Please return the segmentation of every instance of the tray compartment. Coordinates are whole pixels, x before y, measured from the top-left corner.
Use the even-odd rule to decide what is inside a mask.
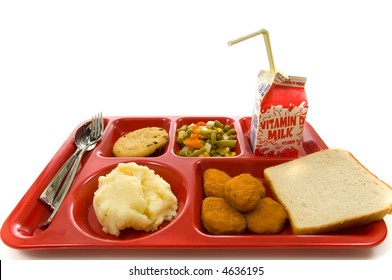
[[[322,140],[314,131],[313,127],[308,123],[306,122],[304,126],[303,138],[301,144],[299,152],[299,157],[322,150],[323,149],[327,149],[327,146]],[[253,154],[251,146],[249,132],[250,134],[251,117],[244,117],[239,119],[239,125],[240,125],[243,137],[244,146],[251,156],[253,156]]]
[[[110,122],[108,124],[105,129],[105,134],[103,139],[99,150],[102,157],[115,157],[112,152],[113,145],[120,137],[130,132],[134,131],[138,129],[149,127],[159,127],[164,128],[168,133],[170,142],[170,135],[171,119],[167,118],[153,117],[141,117],[137,118],[122,118],[114,119]],[[164,155],[168,150],[168,144],[163,148],[148,157],[158,157]]]
[[[95,239],[113,240],[120,241],[142,238],[155,235],[165,228],[169,228],[179,218],[187,202],[188,196],[188,189],[185,178],[183,176],[179,171],[172,167],[164,164],[148,161],[134,161],[139,165],[146,166],[153,170],[167,182],[170,184],[172,191],[177,198],[178,204],[177,216],[171,222],[163,222],[159,228],[154,232],[137,231],[132,229],[126,229],[122,231],[119,237],[104,233],[101,226],[98,221],[93,206],[93,199],[94,193],[98,188],[98,178],[107,174],[117,167],[117,163],[106,166],[105,168],[94,174],[87,181],[83,182],[81,186],[75,194],[72,206],[72,217],[81,231]]]
[[[203,173],[210,168],[214,168],[225,172],[232,177],[234,177],[243,173],[248,173],[261,180],[267,191],[267,196],[274,198],[273,195],[269,189],[267,183],[265,182],[263,172],[265,168],[286,162],[288,159],[270,158],[262,160],[260,159],[253,159],[239,158],[237,159],[229,160],[225,159],[209,160],[202,160],[196,163],[195,185],[193,205],[195,214],[194,219],[194,225],[198,231],[207,235],[216,236],[218,235],[212,235],[206,231],[202,224],[201,217],[201,208],[202,202],[205,197],[203,186]],[[259,236],[255,234],[247,231],[242,234],[236,236],[240,237],[246,235]],[[287,226],[280,234],[290,234],[290,230]]]
[[[236,130],[237,136],[237,144],[234,150],[235,153],[236,151],[236,156],[234,157],[238,157],[242,155],[242,147],[241,149],[242,143],[242,134],[240,130],[241,129],[235,119],[227,117],[215,116],[204,116],[200,117],[186,117],[180,118],[175,121],[175,129],[172,141],[174,142],[173,149],[173,153],[177,156],[182,158],[189,159],[189,157],[186,157],[178,156],[178,154],[181,148],[179,144],[175,143],[175,140],[177,136],[176,130],[183,126],[184,125],[188,125],[202,121],[205,122],[218,120],[219,121],[224,125],[229,125]]]

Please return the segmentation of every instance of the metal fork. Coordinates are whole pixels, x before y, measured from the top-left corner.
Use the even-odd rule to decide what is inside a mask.
[[[100,113],[93,117],[91,121],[91,127],[90,132],[88,136],[84,141],[82,150],[80,151],[64,181],[63,185],[53,202],[53,210],[49,218],[44,222],[38,225],[39,229],[48,226],[52,221],[57,212],[61,205],[73,182],[75,178],[77,172],[82,158],[85,152],[93,145],[100,141],[103,135],[104,123],[102,113]]]
[[[41,202],[42,202],[53,210],[54,208],[53,203],[59,190],[60,190],[66,177],[70,170],[79,153],[82,149],[81,139],[86,135],[90,133],[91,121],[89,120],[79,127],[75,133],[74,138],[74,142],[76,147],[75,151],[61,167],[49,183],[41,194],[39,198]],[[88,150],[92,150],[96,145],[92,145]]]

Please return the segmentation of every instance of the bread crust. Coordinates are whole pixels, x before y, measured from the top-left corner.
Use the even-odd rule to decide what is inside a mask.
[[[353,218],[348,219],[318,227],[308,227],[302,228],[296,227],[293,223],[291,227],[293,234],[298,235],[303,235],[324,234],[329,233],[348,228],[356,226],[365,225],[376,221],[381,220],[388,214],[386,209],[382,211],[380,211],[359,217]],[[289,220],[291,220],[289,214]]]

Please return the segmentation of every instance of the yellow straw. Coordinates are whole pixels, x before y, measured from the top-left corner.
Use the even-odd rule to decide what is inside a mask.
[[[267,30],[263,29],[262,29],[258,31],[253,33],[239,38],[228,42],[228,45],[231,46],[256,36],[259,35],[263,34],[265,45],[269,62],[270,70],[274,76],[276,73],[276,71],[272,54],[272,51],[270,43],[269,34]]]

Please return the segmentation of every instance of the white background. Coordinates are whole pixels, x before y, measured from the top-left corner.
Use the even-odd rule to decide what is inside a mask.
[[[390,112],[392,49],[390,30],[392,23],[388,1],[171,1],[0,1],[0,71],[1,169],[0,222],[4,221],[76,125],[101,110],[106,116],[187,116],[221,115],[228,116],[247,116],[251,114],[258,70],[268,68],[263,40],[261,36],[231,47],[226,42],[264,27],[269,30],[276,67],[288,74],[307,77],[306,91],[309,104],[308,120],[328,146],[348,149],[370,170],[387,183],[392,185],[391,160],[391,117]],[[334,275],[336,269],[347,267],[342,273],[360,278],[388,267],[392,258],[392,238],[389,234],[383,244],[371,249],[335,250],[210,250],[204,251],[170,250],[153,251],[137,250],[83,250],[23,251],[12,249],[1,243],[2,277],[12,275],[12,269],[17,269],[18,275],[39,276],[43,268],[62,269],[60,276],[71,275],[72,269],[63,270],[63,262],[71,267],[95,266],[95,262],[65,262],[70,259],[97,260],[148,260],[177,259],[188,260],[223,259],[238,260],[239,265],[261,263],[257,260],[278,260],[303,260],[295,264],[300,268],[309,267],[307,260],[314,259],[323,260],[319,265],[324,276]],[[12,261],[12,260],[50,259],[61,260],[53,263]],[[100,275],[110,274],[110,262],[99,266]],[[355,261],[342,266],[340,262],[326,260],[370,260],[371,264]],[[122,274],[125,279],[129,261],[125,261]],[[392,216],[387,216],[387,228],[392,229]],[[91,270],[85,270],[86,275],[94,275]],[[120,270],[117,263],[113,270]]]

